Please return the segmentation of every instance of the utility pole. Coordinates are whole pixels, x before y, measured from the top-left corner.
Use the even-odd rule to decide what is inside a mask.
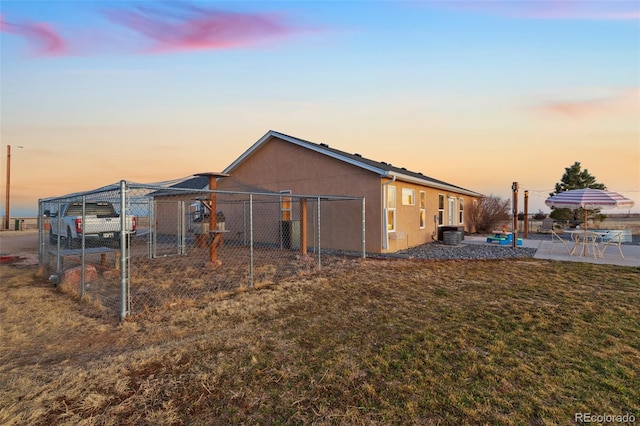
[[[6,213],[5,219],[4,228],[9,231],[10,221],[10,178],[11,156],[11,145],[7,145],[6,173],[6,188],[5,211],[5,215]],[[23,146],[17,146],[17,148],[23,148]]]
[[[10,168],[11,150],[11,146],[7,144],[7,149],[6,172],[6,185],[5,216],[5,222],[4,226],[5,230],[9,230],[10,216]]]

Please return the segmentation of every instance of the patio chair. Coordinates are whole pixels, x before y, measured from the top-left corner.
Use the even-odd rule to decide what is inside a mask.
[[[607,247],[617,247],[619,252],[622,259],[624,259],[623,253],[621,249],[622,236],[622,232],[617,232],[616,234],[606,239],[604,239],[598,248],[600,258],[604,257],[604,253]]]
[[[550,230],[551,234],[551,244],[552,242],[549,254],[553,254],[554,240],[557,240],[556,239],[563,244],[566,250],[567,250],[567,254],[571,254],[571,250],[564,239],[552,229]]]

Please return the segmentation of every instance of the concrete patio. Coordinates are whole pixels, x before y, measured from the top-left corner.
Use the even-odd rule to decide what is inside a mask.
[[[577,255],[571,256],[565,246],[557,240],[552,242],[550,236],[549,239],[523,239],[523,245],[518,247],[536,248],[536,253],[533,258],[540,259],[547,259],[561,261],[581,262],[588,263],[625,266],[640,267],[640,245],[622,244],[621,248],[625,259],[622,259],[616,247],[610,247],[606,249],[602,258],[596,258],[592,255],[578,256]],[[488,244],[485,236],[465,236],[463,243],[472,244]],[[569,250],[573,249],[573,242],[566,241]]]

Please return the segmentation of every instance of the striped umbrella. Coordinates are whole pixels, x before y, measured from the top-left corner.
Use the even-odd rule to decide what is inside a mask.
[[[592,209],[630,208],[634,206],[634,201],[621,195],[621,194],[611,191],[587,188],[582,189],[568,190],[554,195],[546,199],[545,204],[550,207],[575,209],[580,208],[585,209],[585,228],[587,223],[587,210]]]

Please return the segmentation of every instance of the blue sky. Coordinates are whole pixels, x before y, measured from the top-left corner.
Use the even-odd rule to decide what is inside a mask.
[[[531,191],[530,210],[547,210],[543,201],[569,165],[579,160],[599,181],[635,200],[640,212],[640,2],[636,1],[399,1],[181,2],[4,1],[0,3],[1,129],[3,156],[7,143],[13,147],[12,164],[12,214],[26,214],[35,210],[37,199],[87,189],[125,179],[141,182],[161,181],[210,170],[222,170],[270,129],[411,169],[478,192],[509,198],[512,181]]]

